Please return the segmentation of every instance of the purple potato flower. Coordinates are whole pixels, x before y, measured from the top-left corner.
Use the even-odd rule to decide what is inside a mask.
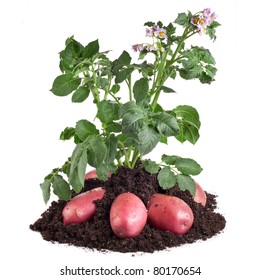
[[[154,26],[153,29],[154,34],[156,37],[163,38],[163,39],[167,37],[166,34],[166,30],[163,28],[159,28],[158,26]]]
[[[148,45],[144,48],[149,52],[156,51],[158,50],[158,47],[153,45]]]
[[[153,37],[153,29],[151,28],[146,28],[146,36],[149,37]]]
[[[197,32],[201,35],[206,33],[206,28],[216,19],[217,15],[214,13],[212,13],[210,8],[205,8],[200,14],[195,16],[191,19],[191,23],[195,26],[197,27]]]
[[[132,49],[136,52],[145,50],[144,49],[144,48],[143,44],[136,44],[132,46]]]

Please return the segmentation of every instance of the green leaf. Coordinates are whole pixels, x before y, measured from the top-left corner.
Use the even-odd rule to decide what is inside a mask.
[[[112,70],[113,74],[117,73],[123,66],[128,66],[131,62],[131,57],[128,52],[124,51],[123,51],[119,58],[114,61],[113,60],[112,66]]]
[[[184,69],[180,69],[179,71],[180,75],[183,79],[189,80],[194,79],[200,77],[201,74],[203,70],[202,69],[200,65],[197,65],[192,68],[188,70]]]
[[[77,136],[78,136],[81,141],[85,141],[86,140],[88,136],[95,135],[99,135],[99,131],[94,124],[93,124],[87,120],[81,120],[76,123],[76,125],[75,132]]]
[[[186,26],[190,24],[190,17],[185,13],[178,13],[178,16],[174,22],[174,23],[178,24],[182,26]]]
[[[80,58],[81,58],[82,54],[84,48],[80,43],[73,39],[70,39],[70,41],[66,46],[64,50],[60,52],[61,64],[68,70],[74,67]]]
[[[107,100],[102,100],[98,105],[98,117],[102,123],[106,123],[110,122],[114,120],[118,120],[119,118],[119,106],[117,103]]]
[[[143,160],[142,163],[141,167],[144,168],[145,168],[145,170],[151,174],[157,173],[159,169],[160,165],[155,162],[150,160]]]
[[[166,136],[162,136],[160,140],[160,142],[167,145],[168,143],[168,138]]]
[[[84,176],[85,174],[88,161],[87,150],[83,150],[81,155],[79,159],[78,166],[77,168],[79,181],[82,186],[84,186]]]
[[[157,103],[155,109],[154,108],[154,113],[163,112],[164,112],[164,110],[161,105]]]
[[[130,112],[125,114],[122,118],[122,132],[125,133],[138,133],[144,125],[145,121],[143,113],[139,111],[133,111],[135,112]]]
[[[173,35],[175,33],[176,29],[176,26],[175,28],[171,22],[166,28],[167,34],[167,36]]]
[[[59,76],[54,80],[51,91],[56,95],[59,96],[65,96],[69,94],[73,91],[77,89],[81,82],[81,79],[77,77],[75,77],[70,73],[68,74],[64,74]]]
[[[120,88],[120,85],[116,84],[114,84],[111,89],[111,90],[115,95],[118,91],[119,93]]]
[[[176,116],[180,129],[180,134],[175,138],[178,140],[183,143],[187,140],[188,141],[193,144],[195,144],[199,138],[199,129],[201,125],[199,117],[199,115],[196,109],[191,106],[184,105],[182,106],[178,106],[171,112]]]
[[[104,130],[105,128],[106,132],[111,133],[113,132],[118,133],[122,131],[122,125],[118,123],[114,122],[108,122],[110,123],[106,123],[104,127]]]
[[[134,85],[133,88],[134,97],[137,103],[141,102],[142,101],[147,97],[149,89],[149,84],[147,79],[143,78],[142,78],[138,80],[137,80]]]
[[[167,166],[163,168],[159,171],[157,178],[158,181],[160,186],[164,189],[168,189],[173,187],[175,185],[176,181],[176,175],[171,171],[170,167]]]
[[[122,70],[117,73],[115,79],[115,83],[117,84],[121,83],[129,77],[134,70],[134,68],[126,68]]]
[[[215,28],[221,25],[216,21],[213,21],[210,26],[207,27],[206,32],[206,33],[210,38],[211,39],[214,41],[216,40],[216,30]]]
[[[68,158],[68,160],[63,164],[62,168],[61,168],[63,173],[67,175],[68,178],[70,174],[71,159],[72,158]]]
[[[109,82],[108,79],[101,77],[97,77],[97,86],[102,89],[104,89],[108,84],[109,86]]]
[[[138,112],[142,113],[142,109],[139,107],[137,105],[134,101],[130,101],[122,105],[119,111],[119,117],[122,118],[125,114],[134,112],[138,111]]]
[[[181,106],[177,106],[173,111],[176,115],[177,119],[181,119],[184,122],[188,123],[193,126],[194,126],[198,129],[199,129],[201,124],[200,122],[199,115],[197,111],[194,107],[186,105],[179,105]]]
[[[80,103],[86,100],[89,95],[90,91],[88,87],[84,86],[79,87],[73,94],[72,97],[72,102],[76,103]]]
[[[108,177],[109,168],[107,164],[103,163],[101,165],[96,168],[97,176],[98,174],[98,179],[103,181],[107,181]]]
[[[215,75],[217,71],[217,70],[214,66],[210,65],[206,65],[205,68],[205,73],[209,76],[211,77],[212,81],[213,81]]]
[[[189,175],[197,175],[201,173],[202,169],[200,165],[194,160],[189,158],[180,158],[176,161],[175,166],[178,170],[184,174]]]
[[[180,134],[174,137],[183,144],[186,140],[193,144],[194,144],[198,141],[199,137],[200,137],[198,128],[186,122],[182,122],[184,123],[179,123],[180,130]]]
[[[78,193],[79,193],[83,186],[82,182],[82,178],[79,178],[78,166],[79,164],[80,159],[83,153],[86,149],[86,143],[79,143],[75,148],[72,154],[71,158],[71,162],[69,178],[69,182],[74,190]]]
[[[101,137],[98,135],[91,135],[93,136],[89,136],[88,143],[89,143],[88,148],[88,163],[92,166],[96,168],[102,164],[106,157],[107,149],[107,148]]]
[[[163,154],[162,157],[162,161],[167,164],[170,165],[175,165],[176,161],[181,157],[177,156],[174,156],[176,155],[171,156]]]
[[[71,197],[72,192],[68,183],[64,180],[62,176],[58,175],[55,175],[54,177],[53,186],[53,190],[54,194],[55,194],[60,198],[58,199],[64,200],[66,201],[70,199]]]
[[[71,139],[75,134],[75,128],[71,127],[67,127],[61,132],[60,137],[59,139],[61,140],[65,140],[63,141]]]
[[[175,91],[171,88],[164,86],[162,86],[161,89],[163,92],[168,93],[175,93]]]
[[[149,21],[145,23],[144,26],[153,27],[155,24],[155,22]]]
[[[107,150],[104,162],[107,164],[113,163],[116,157],[117,151],[117,146],[118,140],[115,136],[114,134],[110,134],[108,138],[106,139],[105,143]]]
[[[203,84],[212,84],[210,83],[215,80],[209,75],[208,76],[206,72],[202,72],[199,78],[200,82]]]
[[[196,186],[194,181],[190,176],[181,174],[178,174],[176,177],[178,185],[178,186],[182,191],[189,190],[192,196],[194,196],[196,191]]]
[[[42,192],[43,198],[45,203],[47,204],[48,200],[49,202],[50,197],[50,193],[51,181],[47,179],[46,178],[42,184],[40,184],[40,185]]]
[[[123,143],[125,147],[129,147],[133,145],[138,146],[139,144],[139,142],[138,135],[133,133],[128,133],[124,134],[121,134],[117,136],[118,140],[122,142]]]
[[[158,130],[162,135],[167,136],[174,136],[179,134],[179,127],[176,118],[172,115],[169,114],[165,112],[160,112],[155,114],[151,117],[156,121],[156,126]]]
[[[96,54],[98,53],[99,49],[99,44],[98,40],[97,40],[90,42],[84,49],[84,57],[87,58],[91,58]]]
[[[146,126],[138,133],[139,143],[138,147],[140,151],[141,155],[143,155],[147,154],[153,150],[160,140],[160,134],[154,127],[150,126]]]

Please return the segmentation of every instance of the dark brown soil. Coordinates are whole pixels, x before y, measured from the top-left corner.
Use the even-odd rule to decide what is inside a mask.
[[[188,191],[183,192],[176,187],[166,191],[162,190],[159,186],[155,174],[151,175],[141,168],[133,169],[134,170],[123,167],[119,169],[117,174],[112,176],[107,182],[103,182],[96,179],[92,179],[85,181],[85,185],[82,192],[101,186],[107,190],[103,199],[96,202],[97,208],[93,220],[77,225],[63,225],[62,220],[61,212],[66,203],[63,201],[53,202],[47,211],[43,213],[40,219],[30,226],[32,230],[40,232],[45,240],[55,242],[104,251],[108,250],[122,252],[135,252],[139,251],[152,253],[152,252],[178,246],[187,243],[192,243],[198,240],[205,240],[219,233],[224,229],[226,222],[224,217],[220,214],[215,212],[216,206],[216,196],[211,194],[207,193],[207,203],[205,207],[193,201],[192,197]],[[140,235],[134,238],[121,239],[114,235],[111,229],[109,221],[109,213],[112,201],[122,192],[131,192],[139,196],[146,206],[151,194],[158,193],[164,193],[176,196],[184,200],[192,208],[194,215],[194,223],[191,229],[185,235],[176,235],[171,233],[158,230],[146,224]]]

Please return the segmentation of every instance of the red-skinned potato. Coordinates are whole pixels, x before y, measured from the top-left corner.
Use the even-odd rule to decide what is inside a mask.
[[[191,227],[193,223],[194,219],[193,213],[191,209],[186,202],[179,198],[172,196],[161,194],[154,194],[150,199],[148,207],[148,220],[149,224],[158,229],[165,231],[169,231],[176,234],[183,234],[187,232]]]
[[[95,169],[92,170],[86,173],[84,177],[85,179],[85,180],[98,178],[97,173]],[[112,174],[113,173],[108,172],[108,178],[110,178]]]
[[[195,194],[193,198],[195,202],[202,204],[204,206],[206,205],[207,199],[206,193],[204,191],[200,185],[196,182],[195,181],[196,185],[196,190]]]
[[[147,210],[144,204],[141,199],[137,196],[133,194],[128,192],[129,193],[123,193],[116,197],[112,204],[110,212],[110,221],[111,227],[113,231],[118,237],[123,238],[133,238],[139,235],[146,223],[147,219]]]
[[[80,194],[76,196],[66,204],[62,212],[63,219],[63,223],[66,225],[71,224],[79,224],[85,221],[89,220],[93,217],[96,210],[96,206],[94,202],[94,201],[102,199],[105,193],[104,189],[100,187],[93,189],[84,193]]]

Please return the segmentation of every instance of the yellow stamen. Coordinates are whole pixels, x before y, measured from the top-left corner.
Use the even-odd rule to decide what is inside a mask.
[[[199,18],[197,17],[195,17],[193,21],[196,25],[199,21]]]
[[[205,22],[204,19],[200,19],[199,22],[201,24],[203,24]]]
[[[165,33],[162,31],[160,31],[159,34],[159,36],[164,36]]]

